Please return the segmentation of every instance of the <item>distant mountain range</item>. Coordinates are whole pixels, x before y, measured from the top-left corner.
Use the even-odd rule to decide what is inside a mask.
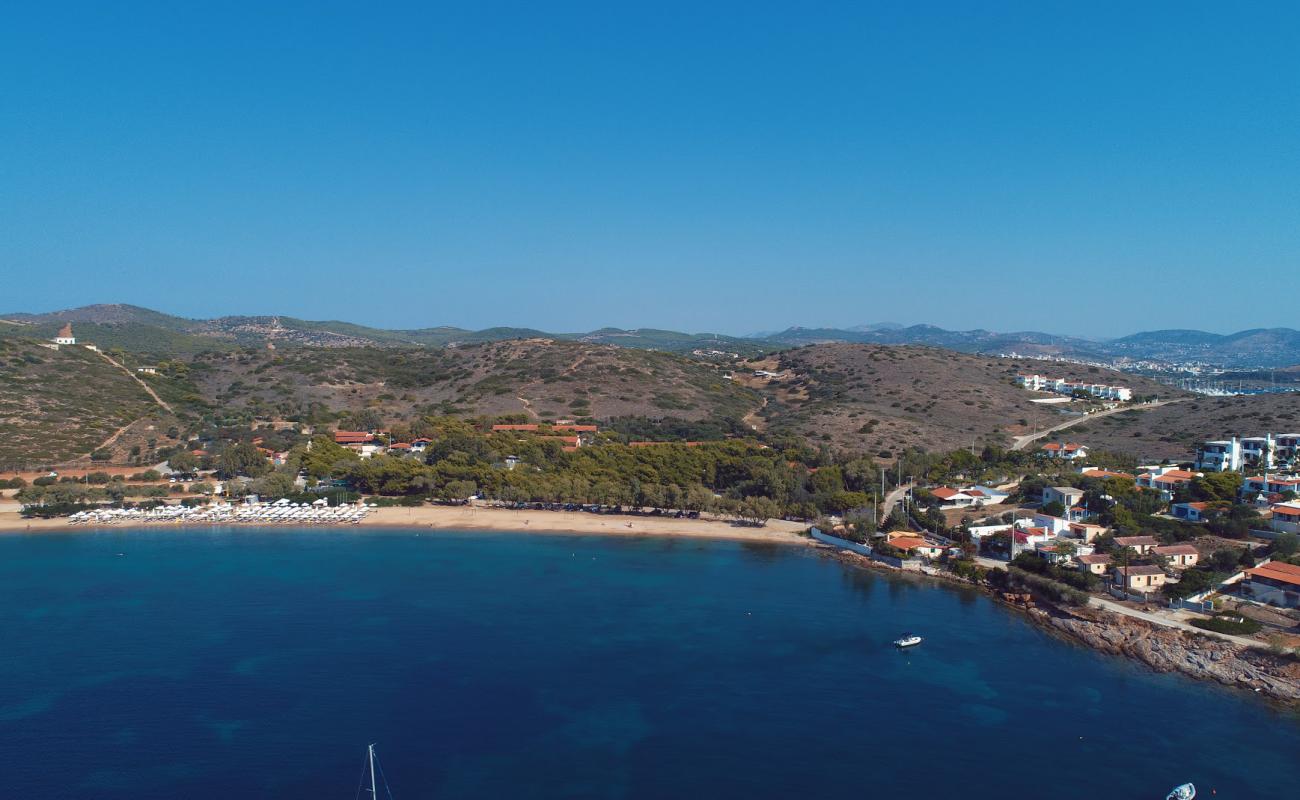
[[[1015,353],[1034,356],[1057,356],[1108,361],[1118,358],[1182,363],[1201,362],[1237,369],[1284,367],[1300,363],[1300,331],[1288,328],[1252,329],[1230,334],[1218,334],[1195,330],[1165,330],[1142,332],[1115,339],[1095,340],[1030,331],[1002,333],[985,330],[952,331],[930,325],[897,326],[879,325],[840,329],[794,328],[767,335],[766,340],[788,345],[840,341],[883,344],[921,344],[981,354]]]
[[[748,356],[809,344],[833,342],[934,346],[969,353],[991,354],[1015,352],[1022,355],[1071,357],[1106,361],[1118,358],[1186,363],[1196,361],[1237,369],[1270,369],[1300,364],[1300,331],[1288,328],[1254,329],[1223,335],[1194,330],[1145,331],[1116,339],[1096,340],[1030,331],[1001,333],[987,330],[952,331],[931,325],[869,324],[844,329],[795,327],[745,336],[649,329],[605,328],[584,333],[554,333],[526,328],[500,327],[475,331],[453,327],[389,330],[339,321],[310,321],[282,316],[231,316],[205,320],[187,319],[132,305],[109,304],[39,314],[15,313],[0,315],[0,335],[50,337],[66,321],[75,324],[79,337],[106,347],[164,355],[247,346],[420,346],[443,347],[520,338],[547,338],[675,352],[718,351]]]

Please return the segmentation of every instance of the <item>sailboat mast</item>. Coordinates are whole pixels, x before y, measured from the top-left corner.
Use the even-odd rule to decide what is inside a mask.
[[[372,798],[378,800],[374,760],[374,744],[370,744],[368,748],[368,752],[371,786]]]

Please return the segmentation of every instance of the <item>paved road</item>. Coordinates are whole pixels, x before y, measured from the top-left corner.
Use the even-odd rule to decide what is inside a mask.
[[[1093,595],[1089,597],[1091,606],[1114,613],[1146,621],[1156,625],[1219,638],[1242,646],[1258,648],[1266,648],[1267,644],[1257,640],[1203,630],[1173,617],[1166,613],[1147,612],[1132,608],[1109,599]],[[987,568],[1007,568],[1007,562],[980,556],[975,559],[977,563]]]
[[[1108,599],[1093,596],[1090,604],[1108,611],[1130,617],[1140,619],[1155,624],[1188,632],[1207,635],[1234,643],[1242,646],[1258,648],[1265,648],[1269,645],[1257,640],[1209,631],[1194,626],[1163,613],[1154,613],[1137,610]]]
[[[893,509],[902,499],[915,484],[913,483],[906,483],[890,491],[885,497],[880,509],[879,520],[883,520],[888,519]]]
[[[1031,443],[1055,433],[1085,422],[1127,411],[1144,411],[1174,403],[1183,402],[1189,398],[1176,398],[1147,404],[1128,406],[1121,406],[1093,414],[1076,417],[1039,432],[1015,438],[1010,450],[1021,450]]]

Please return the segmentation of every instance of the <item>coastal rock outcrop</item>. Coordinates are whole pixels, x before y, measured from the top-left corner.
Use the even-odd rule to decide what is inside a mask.
[[[1092,610],[1058,610],[1057,614],[1043,614],[1043,622],[1056,631],[1085,645],[1104,652],[1135,658],[1158,672],[1178,672],[1196,678],[1214,680],[1222,684],[1248,689],[1291,704],[1300,704],[1300,662],[1260,650],[1253,650],[1225,641],[1152,625],[1143,621]]]

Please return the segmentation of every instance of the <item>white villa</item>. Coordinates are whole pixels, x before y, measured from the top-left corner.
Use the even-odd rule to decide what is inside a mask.
[[[1022,374],[1017,377],[1017,384],[1029,390],[1054,392],[1060,394],[1071,394],[1080,393],[1101,399],[1119,401],[1128,401],[1132,399],[1132,391],[1128,387],[1082,382],[1074,382],[1061,378],[1051,378],[1035,374]]]
[[[1294,462],[1300,452],[1300,434],[1291,433],[1277,434],[1268,433],[1262,436],[1206,441],[1198,447],[1196,457],[1196,468],[1203,471],[1221,472],[1226,471],[1238,471],[1248,466],[1264,469],[1272,469],[1281,464]]]

